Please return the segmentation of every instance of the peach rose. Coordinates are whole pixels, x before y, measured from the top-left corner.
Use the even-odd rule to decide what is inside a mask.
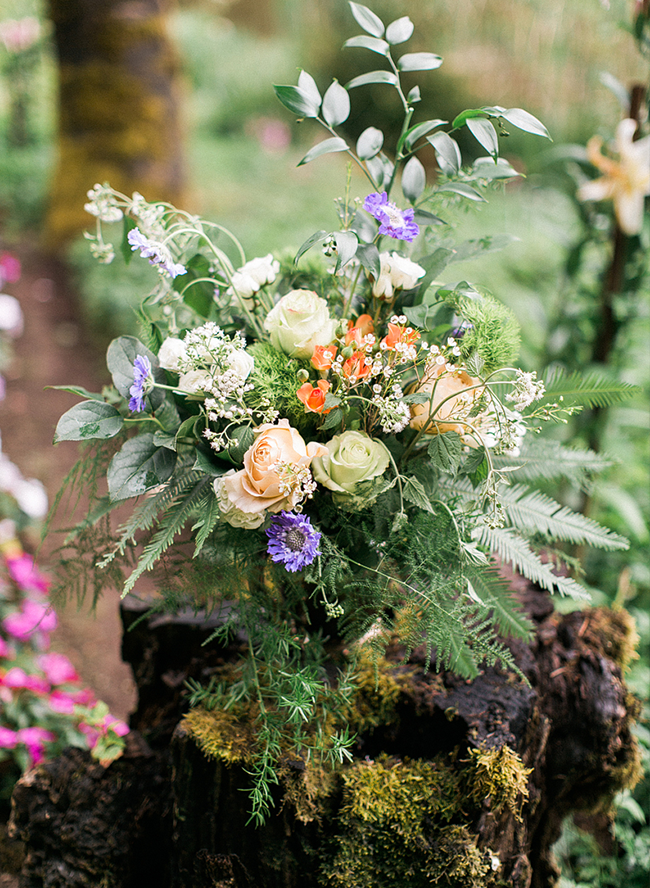
[[[325,402],[326,396],[330,388],[330,383],[322,379],[317,382],[317,387],[312,386],[310,382],[305,382],[296,392],[298,398],[305,406],[305,412],[324,413],[329,413],[329,409],[325,411]]]
[[[410,427],[417,430],[422,429],[431,417],[432,421],[426,428],[426,434],[435,434],[454,431],[463,436],[469,431],[465,422],[470,420],[470,413],[483,394],[484,388],[478,379],[472,377],[462,368],[447,370],[445,364],[434,364],[428,367],[422,380],[416,390],[420,392],[433,393],[433,401],[412,405]]]
[[[298,432],[290,426],[288,419],[280,419],[277,424],[263,424],[256,432],[256,440],[244,455],[244,468],[231,475],[224,475],[219,479],[221,496],[225,496],[230,504],[243,513],[254,514],[267,510],[274,513],[284,510],[290,511],[303,499],[313,482],[309,468],[312,458],[327,454],[327,449],[316,442],[306,444]]]

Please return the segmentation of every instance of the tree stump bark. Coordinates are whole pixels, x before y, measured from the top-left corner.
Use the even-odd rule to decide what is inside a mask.
[[[622,668],[633,652],[634,629],[627,613],[600,608],[563,615],[554,612],[550,596],[526,583],[512,580],[537,628],[531,644],[512,643],[516,661],[530,684],[503,669],[487,668],[473,682],[424,670],[424,650],[404,664],[401,650],[389,650],[382,673],[398,681],[400,690],[390,719],[358,736],[354,763],[341,771],[310,808],[295,801],[309,768],[303,760],[289,759],[277,789],[277,806],[263,828],[248,823],[247,767],[205,754],[184,715],[183,682],[189,677],[205,679],[219,662],[238,655],[237,641],[229,650],[201,646],[213,628],[190,615],[146,618],[125,634],[124,647],[142,693],[133,723],[151,744],[151,750],[133,735],[127,755],[105,770],[76,749],[26,775],[15,788],[11,829],[26,844],[27,856],[21,877],[21,888],[95,886],[177,888],[366,888],[370,871],[373,888],[436,884],[480,888],[506,884],[515,888],[552,888],[559,877],[551,852],[566,815],[576,812],[587,818],[606,811],[613,795],[639,777],[638,751],[629,729],[638,711],[624,684]],[[358,786],[375,786],[360,816]],[[409,796],[413,787],[440,786],[427,795]],[[125,609],[124,626],[134,625],[138,612]]]

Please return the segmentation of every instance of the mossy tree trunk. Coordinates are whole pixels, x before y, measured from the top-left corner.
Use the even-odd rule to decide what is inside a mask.
[[[183,182],[183,149],[179,108],[179,63],[168,33],[168,17],[175,0],[49,0],[49,15],[53,23],[59,67],[59,121],[57,165],[52,180],[45,230],[46,246],[56,250],[88,226],[90,218],[84,210],[87,191],[96,183],[109,182],[113,187],[129,195],[137,190],[148,199],[182,203]]]

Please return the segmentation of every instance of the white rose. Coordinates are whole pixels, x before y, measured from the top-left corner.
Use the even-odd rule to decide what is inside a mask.
[[[186,393],[193,395],[205,393],[211,391],[214,380],[210,373],[204,370],[193,370],[181,375],[179,379],[177,388]]]
[[[247,379],[254,367],[254,359],[249,353],[242,349],[237,349],[231,352],[228,361],[230,369],[243,381]]]
[[[408,290],[416,286],[418,280],[426,274],[425,270],[416,263],[396,253],[385,252],[380,254],[381,269],[380,274],[372,289],[373,295],[379,298],[383,297],[391,298],[395,290],[400,289]]]
[[[271,344],[291,357],[304,358],[311,358],[315,347],[329,345],[335,337],[337,320],[330,318],[327,302],[312,291],[300,289],[292,291],[285,295],[269,313],[265,321],[265,329],[269,332]]]
[[[11,336],[18,336],[22,333],[23,327],[23,314],[19,303],[17,299],[7,294],[0,293],[0,330],[8,332]]]
[[[170,337],[163,341],[158,354],[158,358],[160,365],[163,369],[175,372],[179,372],[179,362],[186,357],[187,351],[185,344],[181,339]]]
[[[244,299],[252,297],[261,287],[274,281],[280,268],[279,263],[270,253],[266,256],[253,259],[243,265],[232,277],[232,287],[237,293],[239,297]]]
[[[222,519],[234,527],[248,529],[254,529],[260,526],[266,520],[266,513],[262,511],[254,513],[243,511],[233,504],[230,500],[223,484],[225,478],[236,474],[234,469],[229,471],[214,481],[214,488],[218,503],[220,514]]]

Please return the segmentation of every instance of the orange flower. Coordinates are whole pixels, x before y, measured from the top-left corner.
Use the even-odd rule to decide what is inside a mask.
[[[324,409],[326,395],[330,387],[330,383],[324,380],[319,380],[316,387],[312,386],[309,382],[305,382],[296,392],[297,396],[304,404],[307,412],[322,413],[327,413],[330,411]]]
[[[363,346],[363,337],[374,332],[374,324],[371,316],[367,314],[363,314],[358,318],[354,324],[350,324],[346,336],[346,345],[353,343],[359,346]]]
[[[316,345],[311,360],[312,366],[316,369],[322,371],[329,370],[336,355],[337,349],[336,345],[320,346]]]
[[[416,330],[388,322],[388,334],[382,341],[386,348],[393,351],[399,343],[408,346],[413,345],[420,337],[420,333]]]
[[[343,363],[342,371],[344,376],[349,379],[353,378],[356,381],[364,378],[371,372],[372,366],[366,362],[364,352],[360,351],[355,351],[352,356]]]

